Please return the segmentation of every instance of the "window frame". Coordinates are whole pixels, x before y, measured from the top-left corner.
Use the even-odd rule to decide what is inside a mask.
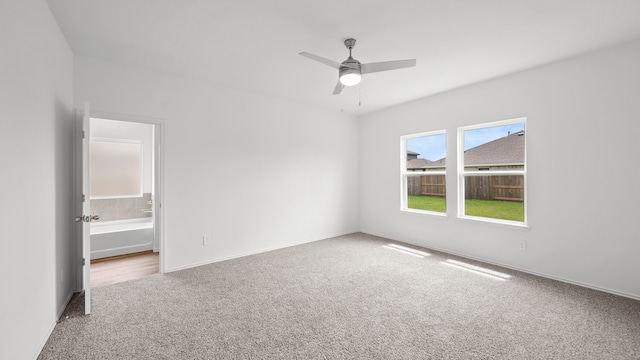
[[[438,130],[400,136],[400,182],[401,186],[400,193],[400,211],[412,213],[431,215],[441,217],[447,217],[447,209],[445,204],[445,212],[415,209],[408,207],[408,177],[411,176],[438,175],[445,175],[445,185],[446,183],[446,173],[447,167],[446,162],[443,170],[431,171],[424,171],[420,172],[416,171],[407,171],[407,140],[410,139],[436,135],[444,135],[445,141],[445,157],[446,159],[447,141],[447,134],[446,129]],[[445,191],[445,202],[446,204],[447,192]]]
[[[461,127],[457,128],[457,166],[458,204],[457,217],[460,219],[488,223],[512,226],[518,227],[529,228],[528,215],[528,206],[527,157],[527,117],[510,119],[491,122]],[[465,170],[464,161],[464,135],[465,131],[509,125],[515,124],[523,124],[525,133],[524,156],[524,166],[522,170]],[[466,176],[487,176],[487,174],[499,176],[502,175],[519,175],[523,176],[524,189],[523,190],[523,204],[524,218],[522,222],[518,221],[499,219],[486,217],[465,215],[465,183]]]

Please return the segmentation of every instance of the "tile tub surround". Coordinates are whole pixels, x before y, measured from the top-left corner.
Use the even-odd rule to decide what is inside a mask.
[[[91,200],[91,211],[92,215],[99,215],[100,219],[97,221],[108,221],[128,219],[152,217],[152,212],[143,212],[144,209],[151,209],[152,205],[147,204],[151,199],[151,193],[144,193],[142,197],[126,198],[100,199],[95,199]]]

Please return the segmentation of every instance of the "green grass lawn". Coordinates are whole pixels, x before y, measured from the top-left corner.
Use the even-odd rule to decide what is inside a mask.
[[[524,221],[524,202],[489,200],[467,199],[465,202],[465,215],[517,221]]]
[[[445,212],[446,208],[445,197],[433,196],[408,195],[408,208],[412,209],[423,210],[438,212]]]
[[[465,202],[465,209],[466,215],[516,221],[524,222],[524,204],[520,202],[489,200],[467,199]],[[430,196],[408,195],[408,207],[412,209],[424,210],[438,212],[445,212],[446,206],[444,197]]]

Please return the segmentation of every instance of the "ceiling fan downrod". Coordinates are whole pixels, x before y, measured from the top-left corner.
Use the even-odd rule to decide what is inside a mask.
[[[352,38],[349,38],[344,41],[345,48],[346,47],[349,51],[349,58],[352,58],[352,50],[355,46],[356,40]]]

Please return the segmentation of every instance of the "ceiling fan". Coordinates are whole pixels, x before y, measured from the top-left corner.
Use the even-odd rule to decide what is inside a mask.
[[[351,52],[355,45],[356,39],[349,38],[344,41],[344,44],[349,51],[349,58],[340,63],[306,52],[298,53],[301,55],[317,61],[337,69],[339,74],[339,80],[333,92],[333,95],[339,94],[345,86],[352,86],[359,83],[362,75],[370,73],[392,70],[416,66],[416,59],[389,61],[364,64],[353,58]]]

